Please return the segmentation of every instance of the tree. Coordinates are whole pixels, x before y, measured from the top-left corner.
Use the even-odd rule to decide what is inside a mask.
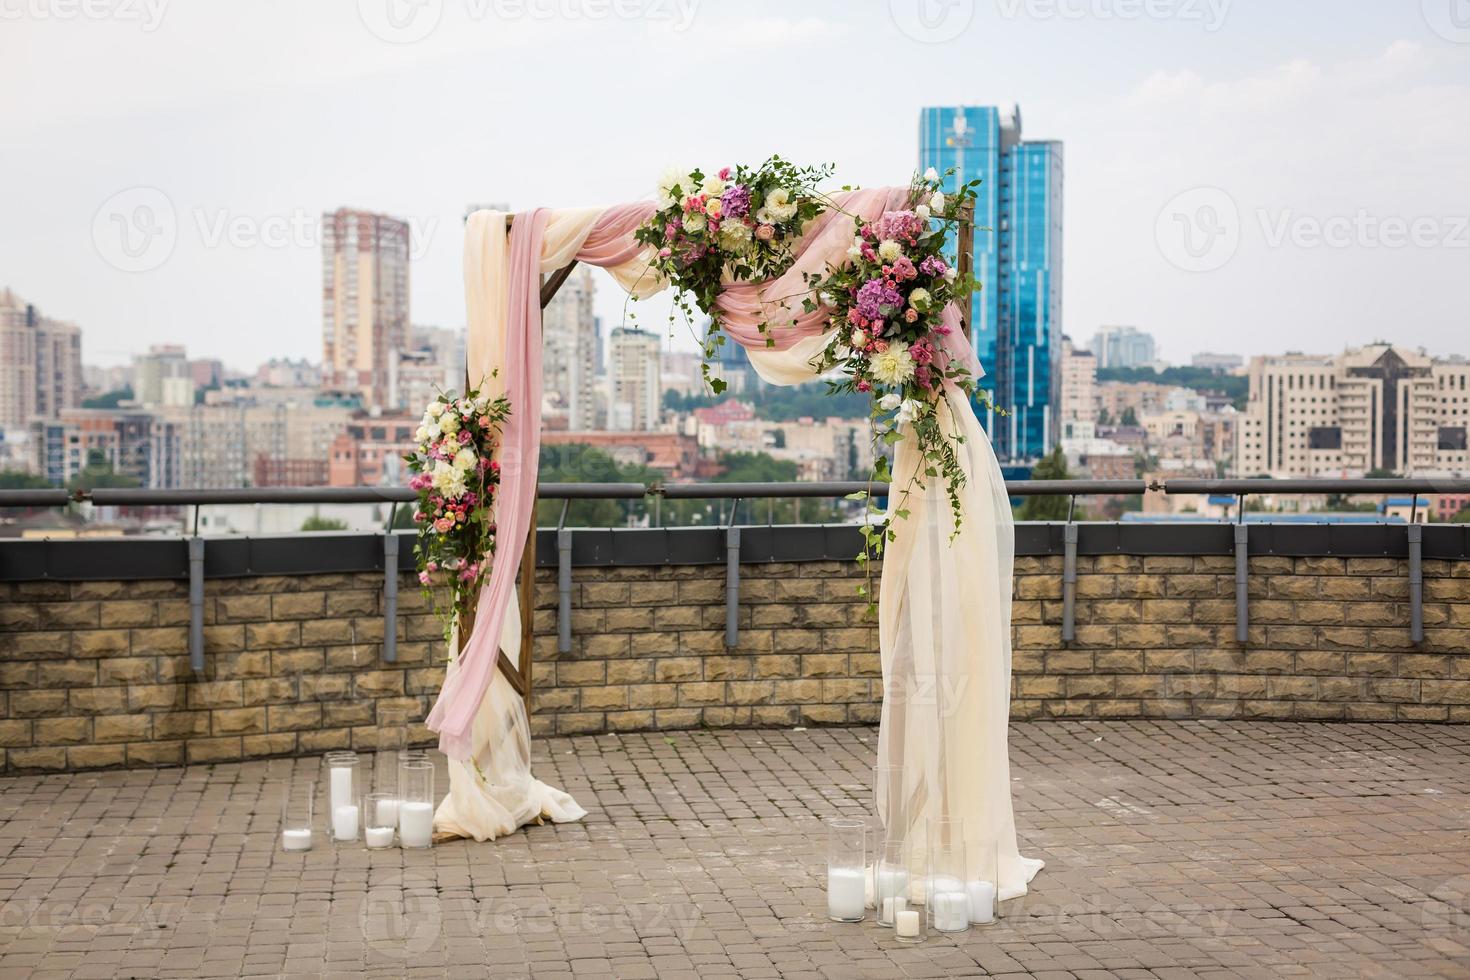
[[[321,532],[346,530],[348,525],[345,521],[339,519],[316,516],[311,516],[304,521],[301,527],[302,532]]]
[[[104,393],[96,397],[84,399],[81,404],[82,408],[95,409],[115,409],[123,401],[130,401],[135,396],[130,386]]]
[[[34,489],[56,489],[49,481],[38,475],[16,470],[0,470],[0,489],[11,490]]]
[[[1450,523],[1461,524],[1470,524],[1470,505],[1463,508],[1459,511],[1450,519]]]
[[[1025,521],[1065,521],[1068,515],[1069,499],[1063,496],[1028,496],[1022,503],[1017,514],[1017,519]],[[1032,480],[1065,480],[1071,478],[1065,457],[1059,445],[1035,465],[1030,475]]]
[[[111,463],[97,449],[89,452],[87,464],[68,483],[68,489],[133,488],[140,486],[140,482],[136,478],[116,473]]]
[[[1139,425],[1138,417],[1135,409],[1131,406],[1124,409],[1121,415],[1120,421],[1120,425],[1127,427],[1135,427]]]
[[[1096,421],[1098,426],[1109,426],[1113,424],[1113,420],[1111,415],[1105,407],[1100,409]]]

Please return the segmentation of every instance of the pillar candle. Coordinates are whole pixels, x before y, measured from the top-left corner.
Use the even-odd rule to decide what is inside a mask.
[[[330,802],[334,814],[339,807],[355,804],[352,798],[353,770],[349,767],[331,767],[330,772]]]
[[[392,845],[394,837],[394,827],[369,827],[365,829],[365,837],[366,845],[370,848],[385,848]]]
[[[344,841],[355,839],[357,835],[358,819],[358,806],[351,804],[336,806],[333,811],[333,821],[334,835],[337,840]]]
[[[285,851],[303,851],[310,850],[312,845],[312,832],[310,828],[303,829],[292,829],[284,830],[282,836],[282,846]]]
[[[402,801],[398,808],[399,832],[401,846],[411,848],[429,847],[432,843],[433,821],[433,807],[431,803]]]
[[[864,870],[858,869],[829,867],[827,877],[829,917],[840,920],[855,921],[864,918],[866,903],[866,876]]]
[[[987,881],[972,881],[967,884],[970,908],[970,922],[976,924],[987,924],[994,921],[995,886]]]
[[[919,912],[915,910],[903,910],[896,913],[895,919],[897,936],[903,938],[917,938],[919,934]]]

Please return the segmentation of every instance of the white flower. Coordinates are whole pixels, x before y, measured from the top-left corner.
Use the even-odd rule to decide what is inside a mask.
[[[836,306],[836,299],[832,294],[826,291],[819,291],[818,296],[819,301],[822,305],[829,306]]]
[[[862,257],[862,248],[860,244],[854,244],[848,249],[848,258],[854,261],[860,260]]]
[[[440,417],[439,425],[443,433],[448,435],[452,435],[458,431],[460,427],[460,422],[458,417],[451,413],[446,413]]]
[[[435,401],[428,406],[426,414],[432,418],[439,418],[444,412],[446,407],[442,402]]]
[[[421,443],[428,442],[430,437],[428,425],[420,425],[417,429],[414,437],[416,442]]]
[[[909,296],[909,303],[917,310],[923,311],[929,305],[931,298],[931,294],[925,289],[919,288],[912,291]]]
[[[934,213],[942,214],[945,212],[947,201],[943,192],[936,192],[931,198],[929,203]]]
[[[893,345],[872,359],[870,370],[874,378],[879,382],[890,385],[900,385],[908,382],[914,376],[915,364],[907,349],[901,345]]]
[[[956,281],[957,277],[957,271],[952,265],[946,269],[943,277],[947,282],[952,283]]]
[[[766,196],[765,209],[778,221],[784,221],[794,216],[797,211],[797,206],[791,202],[789,192],[783,188],[776,188]]]
[[[711,197],[716,197],[722,194],[726,187],[726,182],[715,175],[705,179],[701,189],[702,193]]]
[[[432,484],[435,489],[449,499],[456,499],[464,494],[466,490],[464,474],[448,462],[441,460],[436,463],[432,476]]]
[[[860,349],[866,346],[868,341],[868,337],[866,333],[859,329],[854,329],[850,338],[851,346],[855,349]]]
[[[488,408],[488,399],[481,397],[475,400],[474,405],[475,412],[478,414],[484,414]]]
[[[898,242],[891,240],[884,240],[879,245],[877,251],[879,258],[886,262],[890,262],[897,259],[903,254],[902,249]]]
[[[931,167],[924,172],[923,179],[928,182],[937,182],[939,179],[939,175],[936,169]]]
[[[758,209],[755,215],[755,219],[758,224],[773,224],[777,223],[777,218],[765,207]]]
[[[920,204],[915,209],[916,216],[922,220],[926,221],[930,219],[932,213],[928,205]]]
[[[676,186],[682,192],[684,188],[690,185],[687,173],[675,167],[670,167],[660,178],[657,185],[657,202],[661,209],[669,207],[679,203],[681,197],[673,193]]]
[[[467,448],[463,448],[454,456],[453,463],[454,468],[460,471],[466,471],[474,467],[477,463],[477,457],[473,450]]]
[[[683,221],[684,230],[691,232],[700,232],[704,230],[707,224],[705,216],[699,213],[689,213],[684,216]]]
[[[895,393],[889,393],[880,398],[878,404],[880,409],[884,411],[891,411],[899,407],[903,400],[899,394]]]
[[[918,415],[922,407],[920,403],[913,399],[907,399],[902,401],[896,418],[896,422],[901,425],[911,423]]]

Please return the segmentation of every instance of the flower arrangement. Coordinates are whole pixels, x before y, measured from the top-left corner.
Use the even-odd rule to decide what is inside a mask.
[[[772,278],[785,272],[793,261],[792,247],[807,223],[823,211],[827,202],[816,186],[833,172],[831,166],[799,167],[775,155],[757,167],[724,167],[710,174],[698,169],[686,172],[676,168],[666,173],[657,184],[657,212],[634,233],[637,241],[657,248],[651,264],[678,289],[676,304],[691,321],[697,309],[712,317],[703,339],[705,381],[716,395],[726,388],[725,382],[710,375],[709,363],[725,340],[715,305],[723,283]]]
[[[892,514],[904,519],[906,498],[932,478],[943,480],[957,532],[961,524],[960,491],[967,480],[957,449],[965,437],[940,409],[943,385],[951,382],[971,398],[978,392],[970,371],[947,356],[946,339],[952,328],[943,318],[949,304],[964,305],[977,285],[973,277],[962,277],[944,254],[948,233],[974,201],[977,182],[961,185],[954,194],[944,194],[942,177],[932,169],[911,182],[907,206],[860,225],[848,253],[849,262],[807,279],[813,293],[805,302],[806,309],[830,308],[836,332],[812,365],[824,374],[837,372],[841,379],[828,381],[831,392],[864,392],[871,396],[873,424],[878,435],[888,446],[911,436],[925,461],[907,486],[890,489],[899,496]],[[878,552],[894,532],[890,526],[870,523],[863,528],[868,542],[863,560]],[[879,455],[873,480],[891,479],[887,459]]]
[[[490,514],[500,476],[500,466],[493,458],[501,428],[511,409],[507,398],[487,399],[474,389],[459,397],[443,393],[428,406],[415,435],[417,446],[403,457],[413,475],[408,485],[419,493],[413,518],[418,530],[415,553],[420,583],[432,602],[434,586],[449,585],[454,602],[445,614],[446,626],[453,613],[478,592],[495,551],[496,529]]]

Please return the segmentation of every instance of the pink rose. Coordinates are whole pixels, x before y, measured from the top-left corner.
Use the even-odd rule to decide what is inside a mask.
[[[917,321],[919,317],[919,315],[917,311],[911,307],[904,312],[904,320],[908,323],[913,323]]]
[[[719,180],[728,181],[731,179],[732,171],[731,167],[724,167],[719,172]]]
[[[767,224],[761,224],[756,231],[756,237],[762,241],[769,241],[773,239],[775,234],[775,229],[773,225]]]

